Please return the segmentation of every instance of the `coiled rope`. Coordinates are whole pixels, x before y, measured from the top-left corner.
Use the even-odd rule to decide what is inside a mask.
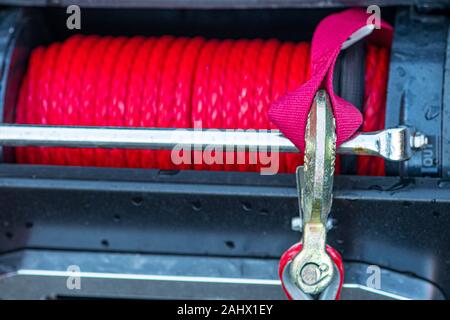
[[[267,129],[276,128],[268,120],[267,113],[270,103],[280,96],[304,83],[309,77],[309,43],[280,42],[276,40],[208,40],[201,38],[177,38],[169,36],[147,38],[141,37],[105,37],[76,35],[61,43],[54,43],[47,47],[39,47],[33,50],[20,91],[16,114],[16,122],[21,124],[185,128],[201,127],[207,128],[248,129]],[[47,147],[16,147],[16,159],[17,163],[85,166],[217,170],[260,171],[261,163],[249,164],[249,159],[258,155],[237,153],[232,155],[235,160],[244,159],[246,164],[191,164],[173,165],[169,151],[103,149],[78,149]],[[384,114],[389,55],[386,49],[368,46],[366,59],[365,100],[363,108],[364,120],[362,131],[372,131],[384,128]],[[384,175],[383,161],[361,157],[358,161],[358,173],[364,175]],[[302,161],[301,154],[280,154],[279,172],[293,172]]]

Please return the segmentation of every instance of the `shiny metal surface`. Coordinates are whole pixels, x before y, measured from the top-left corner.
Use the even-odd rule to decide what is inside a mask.
[[[317,94],[310,112],[307,124],[305,136],[306,145],[304,157],[303,175],[299,172],[301,191],[301,206],[304,225],[311,222],[326,224],[328,215],[331,209],[333,181],[336,152],[336,129],[335,120],[332,111],[331,103],[328,96],[324,90],[320,90]]]
[[[340,281],[340,276],[339,271],[333,263],[334,275],[332,280],[326,288],[316,297],[306,293],[298,288],[292,280],[289,270],[291,270],[291,266],[292,262],[288,262],[282,273],[282,278],[283,284],[285,288],[289,293],[291,297],[295,300],[317,300],[313,298],[317,298],[319,300],[334,300],[336,296],[339,289]]]
[[[348,154],[369,155],[380,156],[386,159],[394,161],[402,161],[408,159],[412,156],[414,149],[420,149],[426,146],[429,143],[427,137],[420,133],[413,133],[408,127],[400,126],[400,127],[388,129],[376,132],[361,134],[341,145],[339,149],[339,154]]]
[[[207,148],[221,148],[225,150],[260,151],[264,150],[286,152],[298,152],[297,148],[277,130],[220,130],[210,129],[206,130],[186,129],[136,128],[95,127],[53,126],[19,125],[2,124],[0,128],[0,144],[4,146],[51,146],[92,148],[96,147],[103,148],[158,149],[170,149],[179,148],[195,150],[201,150]],[[373,133],[362,133],[344,143],[336,151],[341,154],[376,155],[392,161],[402,161],[410,158],[414,150],[423,148],[427,143],[426,137],[419,135],[420,139],[416,138],[412,139],[412,129],[405,127],[400,127]]]
[[[0,299],[27,299],[104,298],[171,299],[250,299],[277,300],[286,299],[280,285],[280,281],[276,272],[279,261],[275,259],[232,258],[182,255],[170,255],[69,251],[47,250],[20,250],[0,256]],[[381,268],[381,286],[377,288],[370,287],[367,282],[369,275],[366,270],[371,266],[364,263],[346,262],[344,282],[341,299],[346,300],[374,300],[444,299],[442,292],[432,283],[410,275]],[[75,276],[80,276],[80,289],[67,286],[68,281]],[[70,266],[79,266],[79,272],[70,271]]]

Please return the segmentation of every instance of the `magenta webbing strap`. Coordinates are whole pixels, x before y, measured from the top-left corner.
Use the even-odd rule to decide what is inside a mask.
[[[343,43],[355,32],[366,25],[369,15],[363,9],[349,9],[342,12],[330,15],[320,22],[313,36],[311,48],[311,78],[304,85],[280,98],[273,103],[269,111],[269,118],[282,132],[288,138],[301,150],[304,150],[305,143],[304,138],[308,114],[315,94],[319,88],[324,87],[330,96],[336,121],[337,141],[338,146],[352,136],[362,123],[362,116],[358,109],[349,102],[334,94],[333,87],[333,69]],[[386,23],[382,22],[381,29],[376,29],[367,39],[381,46],[390,46],[392,38],[392,27]]]

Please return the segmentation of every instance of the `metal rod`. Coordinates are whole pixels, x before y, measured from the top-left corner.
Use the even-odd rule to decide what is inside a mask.
[[[226,130],[208,129],[204,130],[196,129],[146,128],[52,126],[2,124],[0,128],[0,145],[7,146],[48,146],[94,148],[159,149],[172,149],[199,150],[220,148],[225,151],[249,151],[298,152],[297,148],[277,130]],[[421,148],[426,142],[426,138],[420,136],[424,142],[419,144],[411,139],[412,135],[408,127],[400,127],[373,133],[361,133],[340,146],[337,153],[344,154],[375,155],[383,157],[388,160],[399,161],[408,159],[413,154],[411,150]]]

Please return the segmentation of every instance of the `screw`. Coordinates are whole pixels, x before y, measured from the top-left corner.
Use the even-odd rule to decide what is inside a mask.
[[[302,268],[301,273],[300,272],[302,282],[308,285],[313,285],[317,283],[319,279],[321,273],[320,269],[318,265],[312,263],[308,263]]]
[[[294,231],[302,231],[302,219],[299,217],[295,217],[291,219],[291,229]]]
[[[427,145],[428,143],[428,138],[423,134],[419,132],[415,132],[411,137],[411,147],[415,149],[420,149]]]

